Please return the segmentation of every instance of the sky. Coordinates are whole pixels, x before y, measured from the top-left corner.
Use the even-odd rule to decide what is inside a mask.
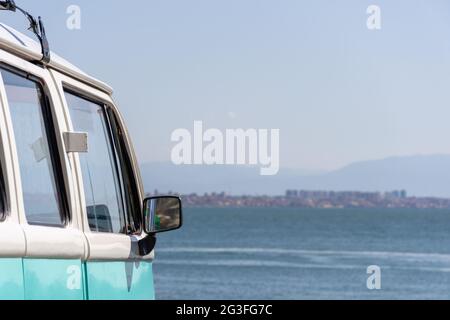
[[[53,50],[85,71],[111,85],[115,91],[114,96],[128,124],[140,162],[169,161],[172,147],[171,133],[178,128],[193,130],[193,122],[200,119],[207,128],[280,129],[280,162],[282,167],[314,171],[336,169],[353,162],[397,156],[450,153],[450,2],[446,0],[427,1],[423,0],[326,0],[165,0],[135,1],[135,7],[120,1],[56,1],[16,0],[17,4],[44,18],[48,37]],[[81,8],[81,30],[70,30],[66,27],[67,7],[74,4]],[[381,30],[368,30],[366,8],[374,4],[381,8]],[[17,14],[0,12],[0,20],[24,32],[27,22]]]

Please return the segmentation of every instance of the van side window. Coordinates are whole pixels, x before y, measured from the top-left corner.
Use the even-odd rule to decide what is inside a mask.
[[[86,132],[88,136],[89,151],[79,155],[81,164],[88,219],[91,231],[109,233],[127,233],[128,227],[128,223],[126,219],[126,211],[123,200],[124,198],[122,186],[120,182],[120,173],[118,165],[116,151],[113,144],[112,137],[105,106],[83,98],[71,92],[65,91],[66,100],[68,105],[74,130],[80,132]]]
[[[20,169],[24,201],[25,213],[29,224],[57,226],[62,226],[66,221],[68,211],[64,196],[64,185],[62,181],[59,160],[55,151],[56,141],[50,109],[43,89],[40,83],[1,68],[2,76],[6,91],[14,132]]]
[[[121,172],[124,189],[125,202],[128,213],[129,223],[129,232],[135,232],[139,233],[141,230],[141,222],[142,202],[139,197],[139,192],[138,185],[132,165],[132,159],[130,155],[130,150],[126,147],[128,146],[123,129],[121,126],[116,114],[111,107],[106,109],[110,120],[112,133],[118,154],[119,161],[121,164]]]

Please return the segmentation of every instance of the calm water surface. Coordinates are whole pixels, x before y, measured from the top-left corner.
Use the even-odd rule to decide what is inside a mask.
[[[450,210],[346,209],[339,210],[301,209],[199,209],[185,209],[185,224],[183,230],[159,236],[154,269],[157,299],[450,299]],[[371,264],[382,268],[382,289],[378,291],[367,290],[367,268]]]

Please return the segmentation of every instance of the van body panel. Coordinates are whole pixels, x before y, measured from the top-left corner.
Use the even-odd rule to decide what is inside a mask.
[[[25,300],[84,300],[84,295],[82,265],[81,260],[43,259],[27,259],[23,261],[24,268],[25,296]]]
[[[142,237],[133,237],[117,234],[86,232],[85,235],[89,245],[89,254],[87,260],[90,261],[109,261],[116,260],[120,261],[129,260],[137,260],[154,261],[154,252],[144,257],[140,256],[138,250],[138,241],[142,239]]]
[[[26,243],[24,234],[23,230],[19,224],[10,222],[4,222],[0,224],[0,258],[20,258],[25,256],[26,250]]]
[[[25,296],[24,295],[24,284],[22,266],[22,258],[16,258],[12,259],[10,258],[0,258],[0,300],[23,300]]]
[[[111,262],[101,261],[103,262],[89,261],[86,263],[88,290],[88,295],[90,300],[128,300],[132,299],[145,300],[155,300],[154,285],[152,267],[152,263],[147,261],[131,261],[117,261]]]
[[[67,228],[57,228],[38,226],[27,226],[23,226],[27,240],[26,257],[33,258],[46,258],[51,257],[57,259],[83,259],[85,252],[84,242],[85,240],[83,233],[79,230]]]

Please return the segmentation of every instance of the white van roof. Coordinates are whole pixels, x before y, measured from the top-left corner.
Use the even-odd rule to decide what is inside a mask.
[[[42,56],[40,44],[36,41],[16,30],[0,22],[0,48],[7,51],[20,56],[28,61],[41,60]],[[113,92],[112,88],[106,84],[90,76],[69,62],[52,52],[51,55],[51,61],[47,66],[73,77],[81,81],[91,85],[109,94]]]

